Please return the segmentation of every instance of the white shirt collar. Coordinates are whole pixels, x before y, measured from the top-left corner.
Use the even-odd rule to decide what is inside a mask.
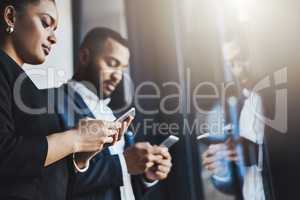
[[[247,88],[243,88],[242,93],[244,97],[249,98],[252,92],[248,89]]]
[[[72,87],[75,91],[79,93],[79,95],[83,98],[85,98],[95,102],[101,102],[105,105],[107,106],[110,103],[111,99],[109,98],[101,99],[94,93],[83,84],[77,81],[71,80],[68,83],[68,85]]]

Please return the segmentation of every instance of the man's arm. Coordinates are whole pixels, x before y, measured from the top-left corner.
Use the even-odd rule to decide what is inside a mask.
[[[100,153],[94,157],[92,160],[89,168],[86,172],[82,173],[74,172],[72,180],[73,190],[73,194],[80,194],[94,191],[96,190],[114,187],[119,187],[123,185],[122,170],[120,162],[118,155],[105,155],[104,153]]]
[[[236,190],[236,183],[235,183],[233,178],[231,174],[225,177],[219,177],[215,175],[214,174],[211,178],[212,183],[217,190],[221,191],[221,192],[226,194],[230,194],[234,195]]]
[[[233,176],[233,162],[237,161],[237,155],[233,141],[229,139],[224,143],[210,145],[208,149],[203,153],[202,158],[203,166],[214,175],[211,176],[212,183],[215,187],[215,188],[224,193],[230,194],[234,194],[236,190],[235,180]]]

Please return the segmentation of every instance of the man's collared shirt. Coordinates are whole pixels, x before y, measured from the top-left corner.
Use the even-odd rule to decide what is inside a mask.
[[[242,95],[246,98],[242,107],[239,122],[240,136],[250,141],[259,145],[258,164],[253,166],[245,167],[244,181],[242,191],[243,196],[245,200],[265,200],[265,196],[262,177],[263,161],[263,149],[264,127],[264,122],[262,118],[263,116],[263,106],[261,97],[257,94],[246,89],[243,89]],[[214,179],[221,182],[227,182],[229,177],[222,177],[217,175],[213,175]]]
[[[99,99],[99,97],[85,86],[81,83],[75,81],[71,81],[67,83],[79,94],[85,103],[96,119],[108,121],[114,121],[116,118],[113,113],[113,111],[107,106],[110,102],[110,98],[103,99]],[[135,200],[134,194],[131,183],[131,177],[128,171],[125,159],[123,153],[125,146],[125,140],[123,136],[120,141],[119,141],[114,145],[109,147],[109,151],[111,155],[118,155],[120,162],[122,170],[123,180],[124,185],[120,187],[121,200]],[[159,181],[155,181],[151,183],[144,181],[143,182],[146,187],[152,187]]]

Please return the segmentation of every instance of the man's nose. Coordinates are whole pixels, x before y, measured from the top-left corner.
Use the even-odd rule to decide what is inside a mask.
[[[122,77],[122,71],[121,70],[118,70],[114,71],[111,75],[112,82],[113,80],[114,82],[119,81]]]

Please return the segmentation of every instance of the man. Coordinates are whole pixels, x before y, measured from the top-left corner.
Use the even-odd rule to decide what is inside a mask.
[[[61,113],[61,117],[66,129],[74,127],[80,119],[88,117],[106,121],[114,121],[116,118],[113,114],[112,110],[108,107],[109,97],[115,90],[122,79],[123,71],[128,67],[130,55],[126,40],[124,39],[116,32],[106,28],[95,28],[87,34],[79,50],[79,57],[77,69],[73,79],[61,87],[56,91],[59,97],[59,101],[57,105],[58,112]],[[117,143],[95,156],[84,173],[75,172],[71,180],[70,198],[78,200],[93,199],[97,200],[101,199],[106,200],[128,200],[141,199],[145,193],[160,180],[166,179],[171,168],[171,157],[167,149],[147,143],[140,143],[132,144],[132,135],[126,133]],[[128,127],[130,121],[126,121],[124,126]],[[79,164],[76,159],[74,164]]]
[[[254,85],[246,65],[241,63],[239,60],[239,51],[232,47],[233,43],[230,43],[231,48],[229,61],[231,65],[231,71],[237,87],[237,91],[235,95],[237,102],[229,101],[227,108],[225,111],[227,116],[225,121],[230,122],[233,126],[233,130],[232,137],[223,143],[215,144],[210,145],[207,151],[203,153],[202,157],[203,163],[207,170],[211,171],[213,175],[212,178],[214,184],[221,192],[237,195],[238,199],[253,200],[263,200],[268,199],[268,192],[266,178],[262,176],[267,173],[263,161],[264,121],[258,118],[263,115],[264,111],[262,99],[255,91],[251,91]],[[228,163],[233,161],[234,165]]]

